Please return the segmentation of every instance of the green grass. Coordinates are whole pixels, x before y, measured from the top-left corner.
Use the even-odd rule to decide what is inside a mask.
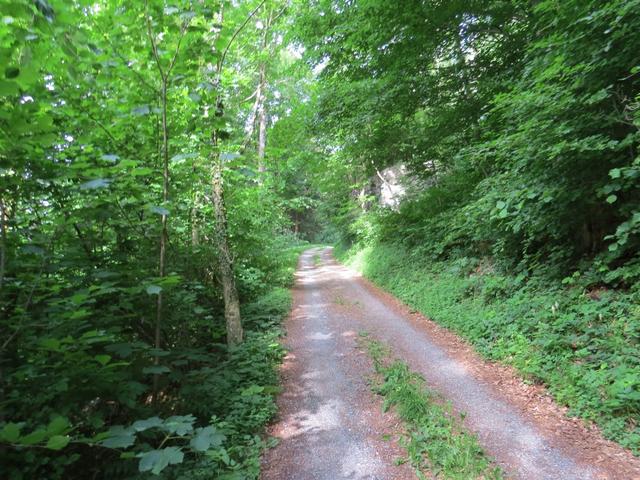
[[[637,456],[640,452],[640,291],[599,291],[596,296],[582,289],[568,286],[542,278],[527,279],[497,273],[486,261],[466,257],[433,264],[398,245],[379,244],[375,246],[339,252],[338,256],[383,288],[391,292],[410,306],[470,341],[482,356],[514,365],[528,381],[545,384],[558,402],[569,407],[569,413],[597,423],[607,437],[632,450]]]
[[[454,414],[450,405],[432,391],[427,388],[421,376],[411,371],[405,362],[392,359],[390,350],[384,344],[366,337],[366,334],[361,334],[365,346],[374,363],[377,375],[373,383],[373,390],[384,397],[384,411],[393,408],[405,425],[407,436],[403,445],[407,450],[410,462],[420,479],[427,478],[426,473],[429,472],[439,478],[455,480],[488,479],[503,479],[501,471],[485,455],[474,435],[464,430],[461,423],[462,418]]]

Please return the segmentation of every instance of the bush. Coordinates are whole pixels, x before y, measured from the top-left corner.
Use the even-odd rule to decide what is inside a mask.
[[[636,421],[640,413],[640,360],[639,352],[640,324],[639,295],[637,291],[591,290],[540,279],[525,281],[524,277],[497,273],[467,259],[434,262],[427,258],[420,259],[399,244],[382,243],[364,248],[355,248],[342,256],[365,275],[435,321],[451,329],[471,342],[483,356],[513,364],[530,381],[544,383],[557,400],[571,409],[569,413],[596,422],[607,436],[640,455],[640,426]]]

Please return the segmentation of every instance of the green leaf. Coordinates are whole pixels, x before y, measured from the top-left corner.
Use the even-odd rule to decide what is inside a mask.
[[[174,433],[180,436],[183,436],[192,431],[193,431],[193,425],[196,419],[193,415],[187,415],[185,416],[174,416],[170,417],[164,421],[163,429],[164,429],[170,433]]]
[[[131,343],[120,343],[116,344],[110,345],[106,347],[107,350],[114,353],[123,358],[130,356],[134,351],[133,347]]]
[[[172,157],[170,161],[176,163],[181,163],[186,159],[198,157],[196,153],[185,153],[183,154],[178,154]]]
[[[181,279],[181,276],[174,273],[172,273],[159,280],[159,283],[163,286],[171,286],[179,284]]]
[[[149,471],[156,475],[160,473],[170,464],[178,464],[182,462],[184,458],[183,452],[178,447],[168,447],[161,450],[152,450],[138,455],[140,459],[139,465],[138,467],[140,472],[145,472]]]
[[[108,187],[111,182],[111,180],[109,179],[105,179],[101,178],[85,182],[79,186],[82,190],[86,190],[102,188]]]
[[[146,167],[142,167],[140,168],[136,168],[131,171],[131,175],[134,176],[142,176],[151,174],[154,171],[150,168]]]
[[[85,317],[89,315],[90,311],[86,309],[82,308],[82,309],[75,310],[69,317],[71,319],[76,319]]]
[[[102,354],[103,355],[98,355],[94,356],[94,359],[99,363],[104,366],[105,365],[110,361],[112,357],[110,355]]]
[[[4,96],[17,95],[19,92],[19,87],[17,83],[13,81],[4,80],[0,80],[0,96]]]
[[[47,427],[47,434],[51,436],[53,435],[57,435],[61,434],[67,430],[70,426],[68,419],[60,416],[58,416],[51,421]]]
[[[208,426],[206,427],[196,429],[196,435],[190,440],[190,445],[193,450],[201,452],[208,450],[212,447],[216,447],[222,444],[225,439],[224,435],[218,432],[214,426]]]
[[[251,385],[250,387],[246,388],[241,392],[241,396],[246,397],[255,395],[263,392],[264,388],[264,387],[257,385]]]
[[[107,432],[101,432],[90,438],[90,442],[94,442],[96,443],[100,442],[105,439],[110,437],[110,432],[106,431]],[[97,427],[104,424],[101,420],[97,425],[93,425]]]
[[[128,159],[124,159],[119,162],[115,168],[122,169],[124,169],[137,166],[139,162],[132,160]]]
[[[146,292],[150,295],[155,295],[159,294],[162,290],[162,287],[161,287],[157,285],[150,285],[146,288]]]
[[[45,429],[40,428],[33,432],[25,436],[20,439],[20,444],[25,445],[33,445],[41,442],[47,437],[47,433]]]
[[[609,204],[613,204],[617,199],[617,196],[613,194],[610,194],[606,199],[606,200]]]
[[[108,437],[100,442],[100,445],[109,448],[127,448],[135,443],[135,434],[133,428],[126,428],[122,426],[112,426],[108,432]]]
[[[51,350],[57,351],[59,350],[61,346],[61,342],[57,339],[53,338],[46,338],[41,340],[40,339],[40,344],[45,348]]]
[[[70,440],[69,436],[58,435],[54,435],[47,441],[46,447],[52,450],[61,450],[69,444]]]
[[[224,152],[220,154],[220,159],[224,162],[228,162],[240,157],[240,154],[235,153],[231,152]]]
[[[161,349],[151,348],[153,349],[149,349],[148,352],[150,355],[155,356],[161,357],[170,355],[171,352]]]
[[[136,116],[139,116],[148,115],[151,111],[148,105],[143,105],[132,109],[131,113]]]
[[[6,423],[0,432],[0,439],[10,443],[14,443],[18,441],[20,435],[21,425],[14,423]]]
[[[163,426],[163,422],[161,418],[156,416],[143,420],[139,420],[133,423],[132,428],[137,432],[145,431],[152,428]]]
[[[163,215],[167,216],[171,213],[166,208],[158,206],[151,206],[150,208],[151,212],[161,215]]]

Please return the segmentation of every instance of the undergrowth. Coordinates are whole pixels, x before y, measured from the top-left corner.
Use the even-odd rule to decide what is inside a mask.
[[[220,312],[212,308],[209,316],[204,308],[196,309],[204,318],[194,315],[182,327],[184,332],[191,331],[183,344],[162,351],[162,364],[150,372],[161,371],[160,384],[163,394],[157,405],[133,403],[142,390],[132,390],[131,399],[123,398],[122,402],[135,407],[135,415],[111,405],[112,424],[106,433],[96,435],[72,428],[71,423],[58,416],[44,430],[25,423],[0,423],[0,463],[3,467],[3,478],[18,480],[30,478],[97,478],[131,480],[154,478],[166,480],[246,480],[259,478],[261,453],[272,443],[262,435],[266,425],[276,413],[275,394],[279,392],[277,369],[285,353],[279,342],[282,320],[291,309],[290,288],[299,253],[307,248],[306,244],[282,249],[274,264],[271,284],[257,291],[241,305],[246,340],[236,347],[227,347],[220,332],[208,326],[215,322],[222,324]],[[137,361],[146,346],[141,342],[114,344],[113,355],[129,362]],[[106,430],[100,417],[87,409],[77,414],[96,424],[95,430]],[[33,445],[49,438],[48,445],[57,449],[53,454]],[[55,352],[50,355],[50,364],[64,353]],[[63,441],[69,446],[63,450],[54,443]],[[189,298],[183,297],[182,308],[187,308]],[[2,402],[18,401],[13,394]],[[7,441],[17,445],[7,449]],[[128,385],[122,380],[121,391]]]
[[[546,385],[557,401],[569,407],[569,414],[596,422],[606,436],[640,455],[640,350],[639,291],[587,290],[569,282],[555,284],[547,279],[525,278],[496,272],[488,261],[468,258],[437,262],[429,262],[395,244],[377,244],[373,246],[336,253],[374,282],[394,294],[410,306],[469,340],[484,357],[514,365],[528,381]]]
[[[420,375],[411,371],[405,362],[392,359],[390,351],[386,345],[367,337],[366,333],[361,333],[363,343],[374,362],[375,371],[378,375],[373,384],[374,391],[385,398],[383,406],[385,411],[393,407],[406,426],[407,435],[403,445],[407,450],[410,462],[421,480],[427,478],[424,472],[429,472],[439,478],[455,480],[488,479],[499,479],[503,478],[499,468],[492,464],[481,448],[476,437],[462,428],[461,419],[453,411],[450,405],[428,388]]]
[[[291,295],[288,288],[293,284],[293,277],[299,254],[309,246],[301,245],[282,250],[278,264],[279,285],[266,290],[252,302],[243,305],[242,312],[246,335],[245,341],[223,357],[209,357],[207,362],[200,368],[189,371],[180,392],[180,398],[184,399],[183,410],[192,412],[201,418],[211,418],[211,423],[225,439],[218,448],[208,450],[206,454],[185,463],[178,468],[168,469],[162,478],[180,480],[203,480],[207,479],[234,480],[258,479],[260,472],[260,457],[265,448],[273,446],[273,441],[263,436],[264,428],[277,412],[274,395],[280,391],[277,369],[285,352],[278,341],[282,333],[281,322],[291,309]]]

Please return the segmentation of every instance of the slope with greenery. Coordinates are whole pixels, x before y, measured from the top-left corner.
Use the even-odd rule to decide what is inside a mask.
[[[349,248],[364,273],[437,321],[468,337],[483,354],[513,363],[531,380],[546,383],[559,401],[570,406],[572,413],[597,422],[607,436],[640,453],[640,351],[638,297],[640,232],[639,228],[640,65],[636,46],[640,40],[640,3],[634,0],[509,2],[493,1],[412,2],[400,9],[390,2],[319,0],[302,6],[297,33],[307,47],[307,58],[319,73],[314,133],[328,153],[328,171],[317,179],[334,240]],[[415,181],[398,210],[378,207],[374,180],[385,167],[404,163]]]

